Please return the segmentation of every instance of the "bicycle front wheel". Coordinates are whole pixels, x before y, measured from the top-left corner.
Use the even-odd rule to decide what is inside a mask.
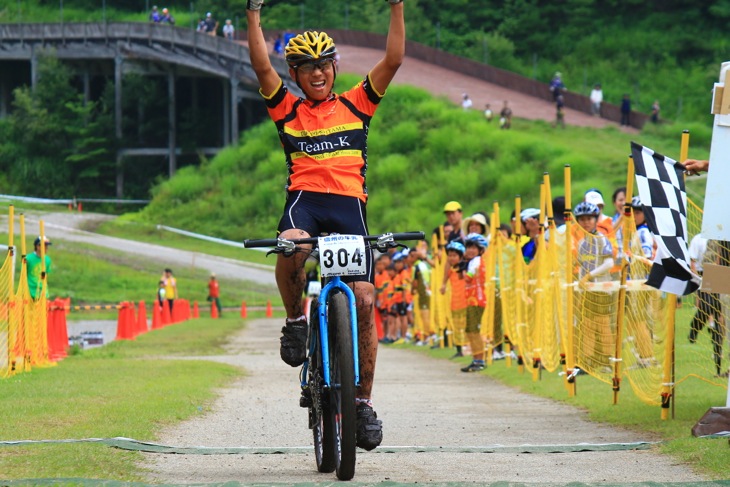
[[[319,472],[327,473],[335,471],[335,450],[333,428],[328,397],[323,401],[322,392],[323,377],[319,327],[318,301],[315,297],[311,302],[310,315],[310,347],[311,353],[309,365],[309,385],[313,400],[313,405],[309,408],[310,424],[312,429],[316,464]]]
[[[330,297],[328,311],[330,375],[331,386],[330,401],[331,418],[333,423],[336,467],[337,478],[341,480],[350,480],[354,477],[356,454],[356,424],[354,363],[353,352],[353,341],[350,317],[349,303],[344,293],[337,293]]]

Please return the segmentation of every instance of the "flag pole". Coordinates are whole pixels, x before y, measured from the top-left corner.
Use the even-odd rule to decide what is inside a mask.
[[[671,398],[674,392],[674,383],[673,379],[675,340],[675,323],[677,303],[677,296],[672,293],[668,293],[667,313],[667,330],[665,356],[663,371],[663,383],[661,397],[662,412],[661,413],[661,419],[665,420],[669,419],[669,410],[672,405]],[[687,159],[689,143],[689,132],[685,130],[682,134],[680,148],[680,162]]]

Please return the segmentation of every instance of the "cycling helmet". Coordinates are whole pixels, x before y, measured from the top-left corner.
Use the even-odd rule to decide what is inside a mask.
[[[337,51],[334,42],[330,36],[324,32],[311,31],[307,31],[290,39],[285,48],[285,57],[286,61],[290,67],[295,68],[303,63],[323,58],[335,58]]]
[[[486,238],[482,235],[477,233],[471,233],[466,236],[466,241],[467,245],[472,244],[476,245],[482,249],[486,249],[488,245]]]
[[[392,255],[392,261],[395,262],[402,261],[405,259],[406,255],[401,251],[402,252],[397,252]]]
[[[642,210],[643,212],[643,205],[639,196],[634,196],[631,201],[631,207],[634,209]]]
[[[446,245],[446,251],[450,250],[455,251],[461,255],[465,254],[465,247],[461,242],[455,241],[453,241]]]
[[[598,206],[592,203],[588,202],[580,202],[574,210],[574,214],[576,218],[582,216],[591,216],[598,217],[600,213],[600,210]]]

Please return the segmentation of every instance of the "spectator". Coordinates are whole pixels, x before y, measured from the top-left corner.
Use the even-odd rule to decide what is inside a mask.
[[[529,264],[535,257],[537,249],[537,241],[540,231],[540,223],[538,219],[540,216],[540,211],[536,208],[528,208],[521,211],[520,217],[522,224],[522,231],[528,238],[522,246],[522,254],[525,262]]]
[[[465,247],[461,242],[455,241],[450,243],[446,246],[447,258],[447,265],[440,290],[441,294],[445,294],[447,290],[447,284],[450,284],[451,289],[450,314],[447,314],[447,319],[450,323],[450,327],[453,331],[453,341],[456,351],[452,358],[463,357],[463,347],[466,341],[465,333],[466,327],[466,314],[467,304],[465,290],[465,282],[463,274],[463,270]]]
[[[219,24],[218,24],[217,20],[213,17],[211,12],[206,13],[205,26],[205,31],[208,35],[215,36],[217,35],[217,29]]]
[[[488,217],[482,213],[477,212],[473,214],[469,217],[463,221],[462,227],[464,234],[476,233],[484,236],[488,235],[490,229],[489,224],[490,223]]]
[[[562,80],[560,72],[556,72],[550,83],[550,90],[552,94],[554,101],[557,102],[558,96],[563,94],[567,90]]]
[[[456,201],[451,201],[446,203],[443,210],[448,224],[451,226],[451,230],[447,232],[447,228],[444,228],[444,235],[447,243],[454,241],[458,241],[464,243],[465,234],[462,229],[462,206]]]
[[[285,47],[294,36],[296,35],[289,29],[288,29],[284,31],[283,36],[283,44]]]
[[[163,8],[162,12],[162,16],[160,20],[161,23],[166,23],[171,25],[175,25],[175,20],[173,16],[170,14],[168,9],[167,8]]]
[[[211,302],[211,306],[216,306],[218,312],[218,316],[221,317],[222,315],[222,309],[220,301],[219,292],[219,284],[214,273],[211,273],[209,282],[208,283],[208,294],[207,301]]]
[[[630,94],[624,94],[622,100],[620,108],[621,114],[621,118],[620,125],[625,126],[630,126],[631,101],[629,95]]]
[[[273,46],[273,52],[278,55],[283,55],[284,53],[284,48],[285,44],[284,43],[282,34],[278,34],[274,41]]]
[[[619,187],[613,192],[612,199],[615,211],[612,220],[612,224],[614,228],[618,227],[619,222],[623,215],[626,198],[626,187]]]
[[[159,23],[161,20],[161,16],[158,10],[158,6],[153,6],[151,11],[149,15],[149,21],[153,23]]]
[[[158,303],[160,307],[164,306],[166,293],[165,288],[165,282],[164,280],[160,280],[158,284],[157,297]]]
[[[426,260],[426,257],[419,248],[414,247],[410,249],[407,258],[407,265],[411,272],[411,291],[412,295],[417,296],[418,305],[414,311],[417,313],[421,323],[421,328],[418,333],[414,333],[416,340],[416,345],[425,345],[432,336],[435,340],[435,335],[431,327],[430,311],[431,289],[431,269]]]
[[[226,39],[230,40],[234,40],[234,37],[235,29],[232,23],[231,19],[226,19],[223,29],[223,34]]]
[[[472,101],[467,93],[463,93],[462,98],[462,107],[464,110],[468,110],[473,106],[473,102]]]
[[[651,121],[655,124],[659,122],[660,106],[658,100],[655,100],[652,105],[651,114]]]
[[[165,297],[168,303],[171,314],[173,310],[174,302],[177,296],[176,280],[171,269],[168,268],[164,270],[163,275],[161,279],[164,283]]]
[[[587,191],[584,196],[584,201],[594,204],[600,209],[599,214],[597,217],[597,227],[600,232],[605,235],[611,235],[613,232],[612,218],[602,213],[605,205],[601,192],[597,188],[592,188]]]
[[[485,120],[490,124],[493,118],[493,112],[491,108],[489,103],[488,102],[485,106],[484,114]]]
[[[46,284],[44,282],[46,276],[51,273],[52,263],[50,256],[48,254],[49,247],[53,244],[48,237],[44,236],[42,240],[40,236],[34,240],[34,252],[26,256],[25,259],[27,270],[27,282],[31,298],[35,300],[40,299],[41,295],[41,286]],[[41,241],[45,242],[45,276],[43,273],[41,254]],[[46,298],[48,296],[47,287],[44,289]]]
[[[487,242],[484,236],[477,234],[469,234],[466,238],[464,260],[468,262],[464,274],[466,298],[467,302],[466,319],[466,335],[470,344],[473,359],[469,365],[461,369],[462,372],[477,372],[482,370],[486,367],[484,359],[485,349],[484,340],[480,331],[481,322],[486,306],[485,286],[486,282],[486,262],[482,257],[487,247]]]
[[[508,104],[509,103],[505,99],[503,107],[500,113],[500,128],[505,129],[510,129],[511,125],[512,111]]]
[[[594,116],[600,116],[601,106],[603,99],[603,94],[601,86],[598,82],[594,86],[594,87],[590,93],[591,111]]]
[[[205,33],[206,31],[206,24],[205,19],[200,18],[196,29],[197,32]]]

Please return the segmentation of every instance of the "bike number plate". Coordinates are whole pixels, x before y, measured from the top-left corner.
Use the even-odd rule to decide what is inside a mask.
[[[358,235],[332,235],[319,238],[320,269],[322,277],[364,275],[367,271],[366,266],[365,249],[365,245],[363,237]]]

